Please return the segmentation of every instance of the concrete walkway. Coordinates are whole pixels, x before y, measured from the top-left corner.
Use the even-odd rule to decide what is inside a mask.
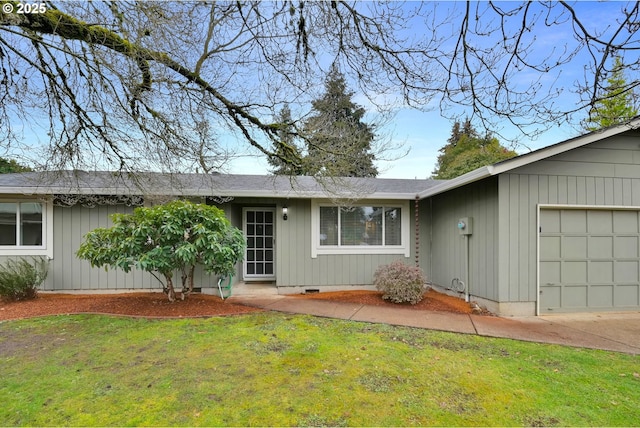
[[[249,296],[244,295],[228,298],[232,302],[275,311],[351,320],[356,321],[406,326],[494,337],[606,350],[640,355],[640,312],[620,313],[609,313],[508,318],[429,311],[420,311],[411,309],[363,305],[359,304],[310,299],[303,299],[292,296],[277,295]]]

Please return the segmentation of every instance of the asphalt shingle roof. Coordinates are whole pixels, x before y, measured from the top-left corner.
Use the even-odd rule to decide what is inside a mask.
[[[37,172],[10,174],[0,174],[0,194],[82,194],[129,195],[211,196],[311,198],[338,198],[361,199],[381,198],[396,199],[413,199],[419,193],[442,182],[429,179],[334,178],[295,177],[264,175],[184,174],[143,173],[135,174],[109,172],[62,171],[64,172]]]

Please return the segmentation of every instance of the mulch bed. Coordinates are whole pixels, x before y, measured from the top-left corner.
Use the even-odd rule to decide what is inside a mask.
[[[74,294],[40,293],[36,299],[16,302],[0,302],[0,320],[16,319],[49,315],[88,313],[158,318],[205,317],[244,314],[263,310],[235,303],[215,296],[196,293],[191,295],[183,301],[169,302],[166,295],[160,292],[138,292],[136,293],[110,294]],[[302,299],[317,299],[348,302],[379,306],[399,307],[415,310],[423,310],[442,311],[468,314],[473,312],[472,306],[461,299],[429,290],[422,301],[414,305],[408,304],[396,304],[383,299],[380,291],[349,291],[316,293],[291,296]]]
[[[390,306],[416,310],[423,310],[440,311],[469,314],[473,312],[472,306],[463,299],[437,292],[431,289],[425,293],[423,300],[414,305],[408,303],[404,304],[396,304],[382,298],[383,292],[362,290],[354,291],[345,291],[313,293],[296,296],[300,298],[330,300],[364,304],[378,306]]]
[[[241,314],[262,311],[260,309],[232,303],[215,296],[200,294],[192,294],[183,301],[169,302],[166,295],[160,292],[137,292],[118,294],[66,294],[40,293],[35,300],[0,303],[0,320],[13,319],[47,315],[89,313],[122,315],[155,318],[203,317]]]

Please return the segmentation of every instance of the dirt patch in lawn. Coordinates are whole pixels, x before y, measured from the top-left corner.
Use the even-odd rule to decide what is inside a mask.
[[[204,317],[244,314],[263,310],[220,299],[219,297],[195,293],[183,301],[169,302],[165,294],[158,292],[139,292],[137,293],[109,294],[64,294],[40,293],[35,300],[12,302],[0,302],[0,320],[15,319],[51,315],[87,313],[106,314],[157,318]],[[415,305],[407,304],[396,304],[382,299],[382,293],[375,291],[357,291],[327,292],[290,296],[293,298],[330,300],[379,306],[398,307],[416,310],[442,311],[467,314],[472,312],[472,306],[461,299],[429,290],[422,301]]]

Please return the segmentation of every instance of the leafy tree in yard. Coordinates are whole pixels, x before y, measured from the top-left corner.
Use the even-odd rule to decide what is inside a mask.
[[[0,173],[4,174],[5,173],[11,173],[28,172],[33,170],[26,166],[24,166],[12,159],[6,159],[0,157]]]
[[[624,75],[625,67],[620,57],[616,57],[610,75],[606,81],[606,85],[602,90],[602,95],[590,111],[586,124],[587,130],[592,131],[623,123],[638,115],[638,110],[634,104],[634,97],[633,90],[629,88]]]
[[[136,208],[132,214],[114,214],[112,218],[114,225],[110,228],[98,228],[87,234],[77,253],[78,257],[89,261],[93,267],[106,267],[119,268],[128,273],[134,267],[151,273],[162,283],[156,272],[165,278],[164,289],[170,301],[175,301],[175,292],[173,284],[173,273],[177,270],[182,273],[182,298],[193,290],[194,282],[193,277],[196,264],[201,264],[206,272],[218,275],[231,275],[235,270],[235,264],[243,257],[245,245],[242,232],[230,224],[223,211],[215,207],[183,201],[175,201],[163,205]]]
[[[441,148],[436,167],[433,173],[433,178],[440,179],[451,179],[481,167],[517,156],[516,152],[503,147],[496,138],[488,133],[481,138],[467,117],[462,125],[457,121],[453,124],[451,137],[447,140],[447,144]]]
[[[371,150],[371,144],[374,140],[375,136],[372,126],[362,122],[365,112],[364,108],[351,101],[354,93],[348,90],[344,75],[334,66],[325,81],[325,92],[322,97],[312,102],[314,115],[307,119],[304,126],[304,133],[307,145],[307,164],[310,168],[306,174],[334,177],[375,177],[379,173],[373,163],[375,157]]]

